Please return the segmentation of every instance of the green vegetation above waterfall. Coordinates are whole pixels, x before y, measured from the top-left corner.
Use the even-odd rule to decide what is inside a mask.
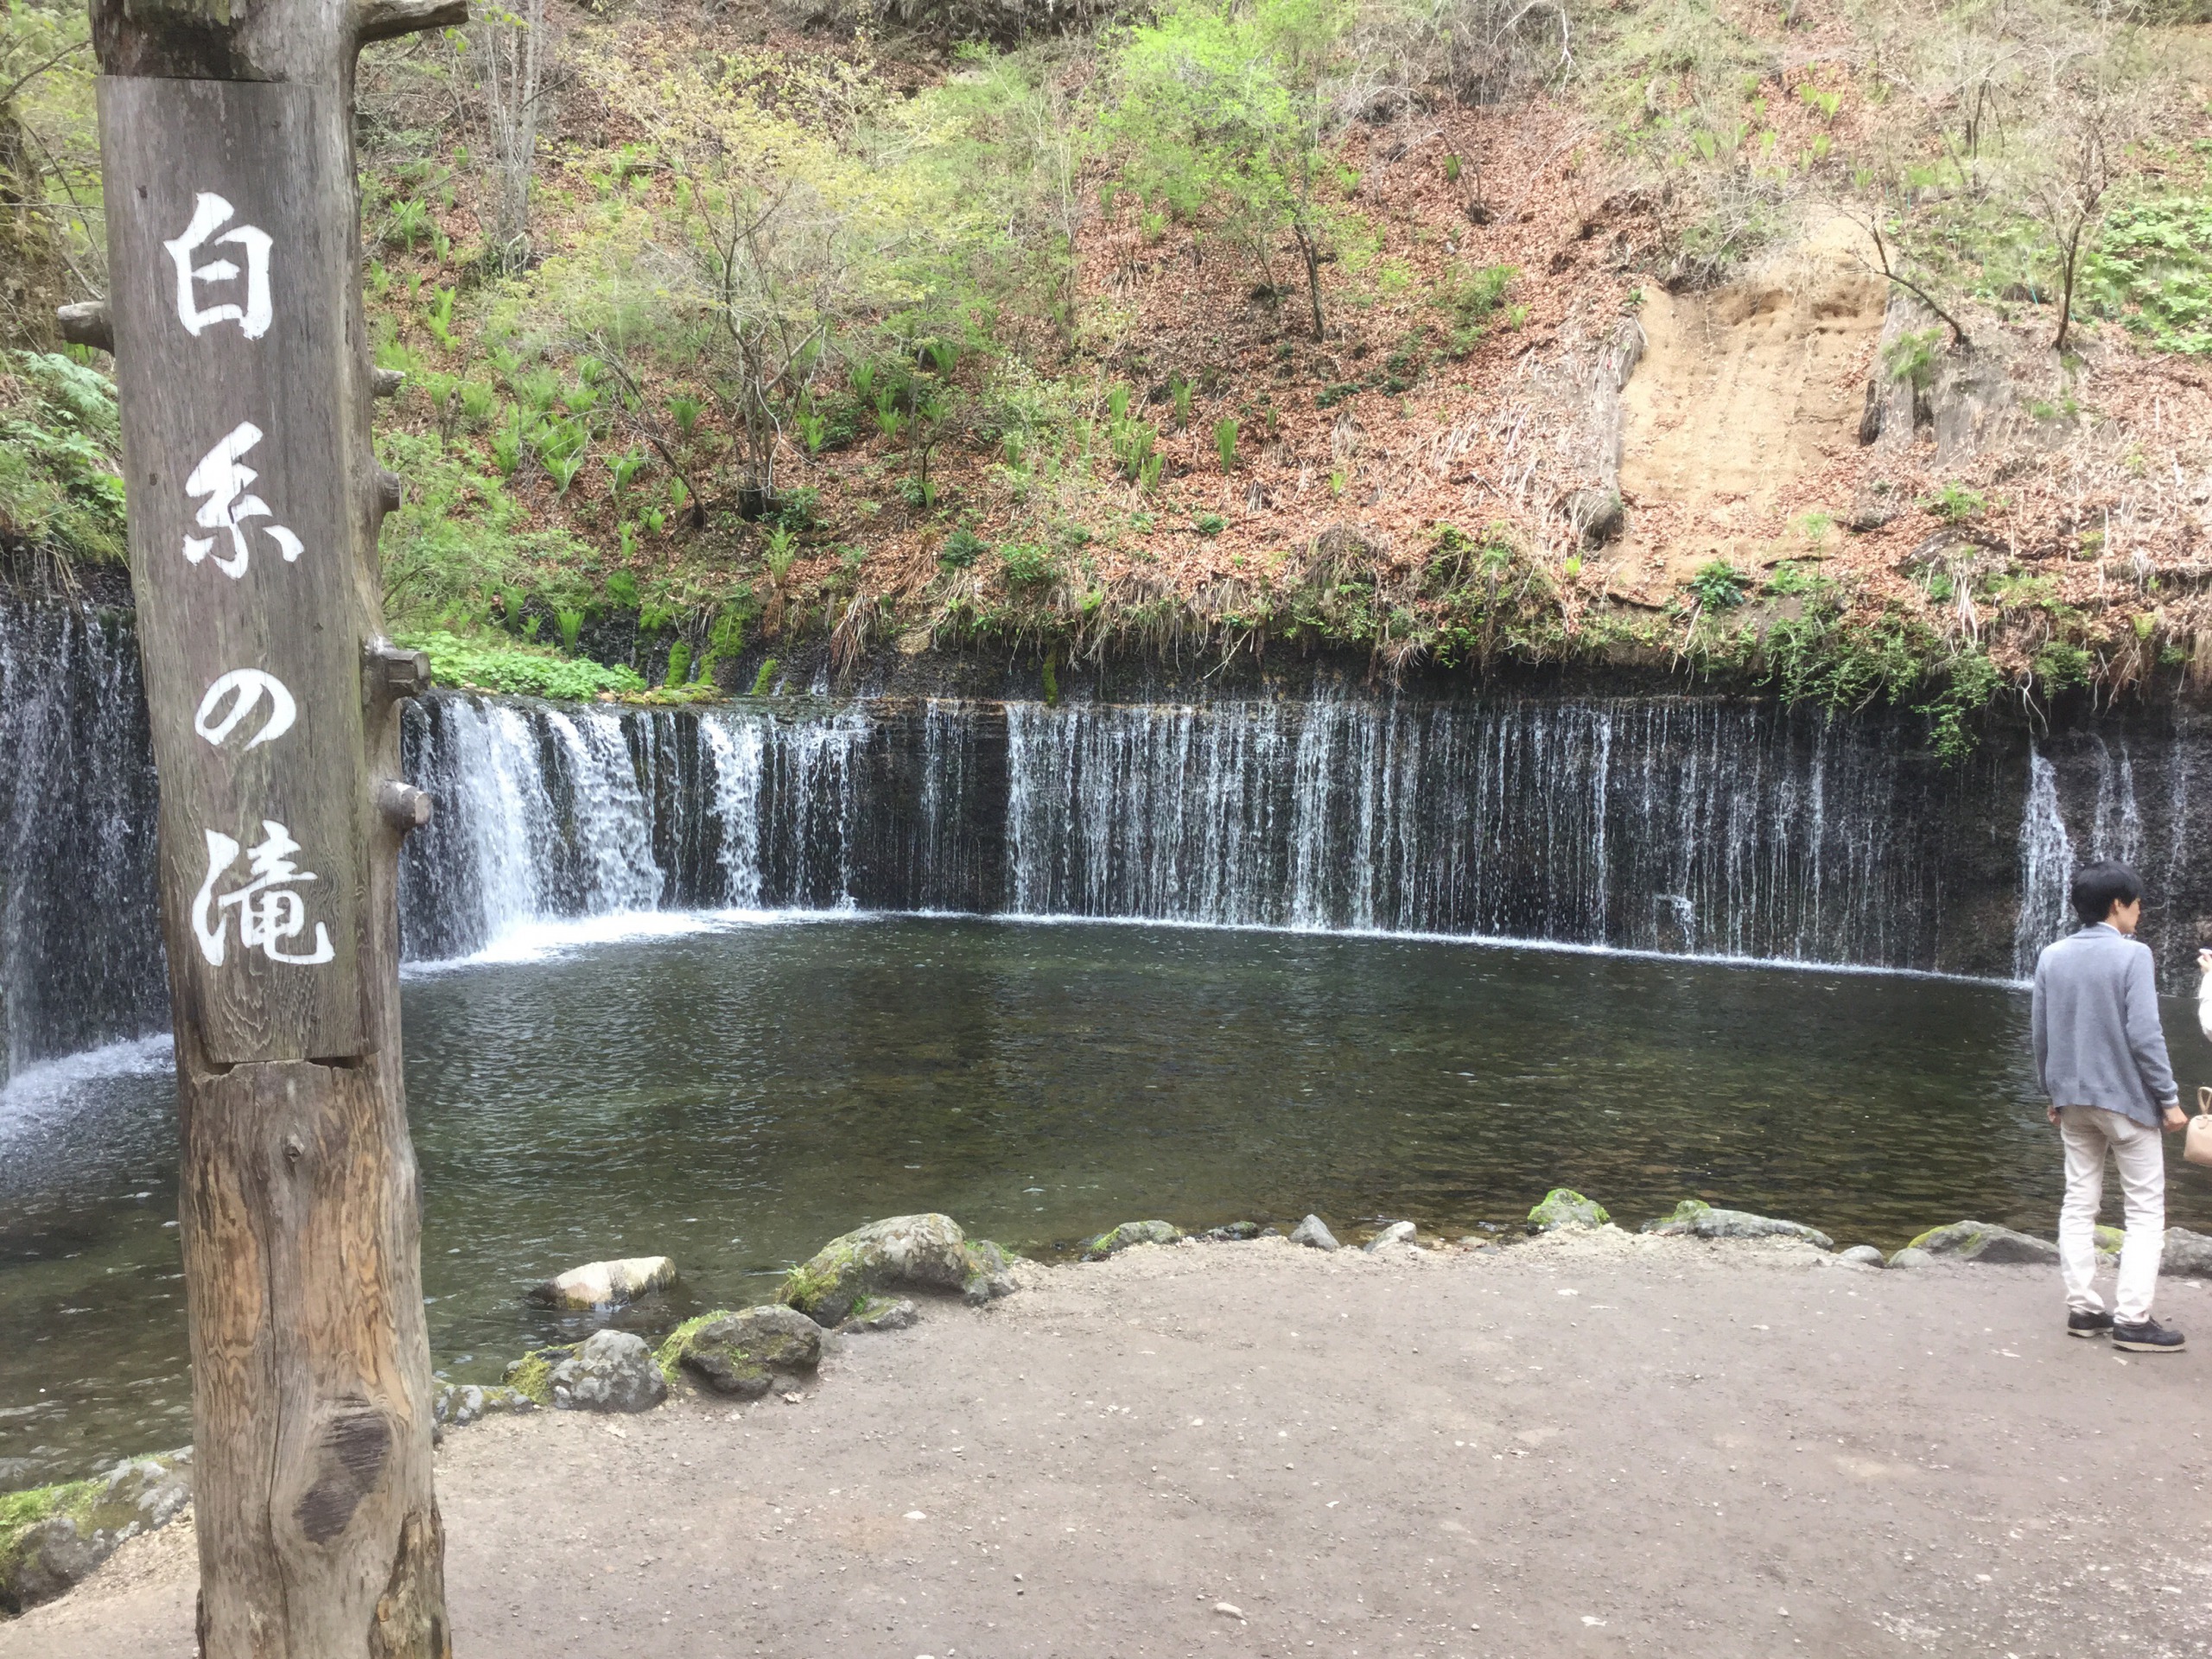
[[[450,35],[371,48],[359,81],[365,277],[376,360],[407,378],[379,414],[381,452],[409,487],[383,538],[391,620],[476,684],[578,695],[702,696],[766,684],[763,659],[842,671],[875,650],[1013,652],[1053,671],[1137,653],[1192,664],[1357,654],[1382,678],[1554,664],[1709,674],[1838,708],[1884,701],[1924,710],[1939,749],[1963,752],[1993,699],[2193,684],[2212,672],[2200,499],[2212,458],[2212,200],[2204,47],[2189,15],[2032,0],[1942,10],[1832,0],[1173,0],[1154,9],[732,5],[709,13],[635,0],[585,9],[533,0]],[[44,308],[105,285],[87,50],[75,13],[18,5],[0,28],[0,216],[17,259],[0,326],[23,347],[0,383],[0,539],[79,557],[116,555],[112,424],[63,378]]]

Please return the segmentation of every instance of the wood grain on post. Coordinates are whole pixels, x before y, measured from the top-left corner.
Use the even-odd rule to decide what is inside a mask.
[[[383,642],[376,537],[391,492],[370,443],[371,365],[359,289],[359,213],[352,137],[353,58],[362,40],[466,20],[451,0],[93,0],[112,289],[104,312],[72,320],[75,337],[117,353],[133,579],[161,797],[161,894],[175,1023],[181,1155],[181,1231],[191,1326],[201,1654],[207,1659],[448,1659],[441,1523],[431,1484],[431,1381],[420,1282],[418,1192],[405,1111],[397,1001],[397,844],[430,805],[398,780],[398,701],[427,683],[421,658]]]

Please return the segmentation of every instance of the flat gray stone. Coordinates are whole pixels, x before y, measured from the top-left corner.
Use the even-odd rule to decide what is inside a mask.
[[[604,1330],[594,1334],[552,1369],[550,1378],[552,1402],[556,1409],[620,1413],[641,1413],[659,1405],[667,1396],[668,1386],[653,1353],[642,1338],[630,1332]]]
[[[1827,1250],[1834,1248],[1833,1240],[1824,1233],[1802,1224],[1735,1210],[1717,1208],[1699,1199],[1683,1199],[1671,1216],[1645,1223],[1641,1231],[1661,1236],[1690,1236],[1703,1238],[1750,1239],[1780,1236],[1799,1239]]]
[[[1871,1245],[1861,1244],[1850,1247],[1839,1253],[1837,1259],[1842,1262],[1878,1268],[1885,1267],[1885,1258],[1878,1249]]]
[[[1341,1247],[1325,1223],[1316,1215],[1309,1214],[1289,1234],[1291,1243],[1327,1251],[1335,1251]]]
[[[1901,1249],[1890,1257],[1887,1266],[1893,1269],[1924,1268],[1935,1265],[1938,1258],[1924,1249],[1909,1246]]]
[[[1085,1247],[1084,1260],[1099,1261],[1129,1248],[1142,1244],[1166,1245],[1174,1243],[1184,1236],[1180,1230],[1165,1220],[1128,1221],[1091,1240]]]
[[[918,1308],[911,1299],[872,1299],[855,1308],[838,1328],[841,1332],[881,1332],[909,1328],[919,1322]]]
[[[1413,1245],[1417,1231],[1416,1224],[1408,1221],[1399,1221],[1389,1224],[1365,1244],[1364,1252],[1371,1254],[1389,1245]]]
[[[2160,1272],[2169,1275],[2212,1279],[2212,1237],[2175,1226],[2166,1230]]]
[[[664,1255],[595,1262],[573,1268],[537,1287],[530,1293],[532,1300],[557,1307],[580,1311],[620,1306],[673,1282],[677,1275],[674,1262]]]
[[[434,1396],[434,1422],[441,1427],[459,1427],[500,1413],[537,1409],[537,1403],[520,1389],[507,1385],[447,1384],[438,1388]]]
[[[2056,1243],[2000,1226],[1973,1221],[1963,1221],[1928,1231],[1915,1238],[1908,1248],[1923,1250],[1935,1256],[1993,1265],[2019,1264],[2055,1266],[2060,1258]]]

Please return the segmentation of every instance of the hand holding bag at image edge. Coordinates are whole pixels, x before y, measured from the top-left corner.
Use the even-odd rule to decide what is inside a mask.
[[[2212,1087],[2200,1086],[2197,1094],[2198,1113],[2191,1117],[2187,1129],[2183,1150],[2184,1160],[2199,1165],[2212,1166]]]

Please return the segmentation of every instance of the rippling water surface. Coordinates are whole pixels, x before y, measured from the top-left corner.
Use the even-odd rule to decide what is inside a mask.
[[[2062,1176],[2024,1055],[2026,996],[2002,985],[1362,937],[1098,925],[850,918],[728,924],[416,976],[404,992],[409,1075],[424,1194],[424,1270],[435,1361],[451,1376],[491,1378],[524,1345],[572,1329],[519,1300],[529,1282],[594,1257],[666,1252],[683,1271],[680,1292],[628,1316],[650,1335],[696,1306],[765,1297],[783,1266],[867,1218],[929,1208],[1029,1251],[1058,1250],[1122,1218],[1160,1216],[1189,1226],[1319,1213],[1338,1226],[1403,1216],[1446,1231],[1515,1222],[1550,1184],[1577,1185],[1632,1225],[1690,1194],[1792,1217],[1891,1248],[1923,1227],[1968,1216],[2052,1232]],[[0,1098],[0,1487],[56,1478],[189,1438],[183,1305],[175,1243],[173,1086],[159,1043],[109,1051],[22,1077]],[[2173,1145],[2172,1221],[2212,1230],[2212,1185]],[[2212,1053],[2175,1001],[2168,1034],[2185,1084],[2212,1080]]]

